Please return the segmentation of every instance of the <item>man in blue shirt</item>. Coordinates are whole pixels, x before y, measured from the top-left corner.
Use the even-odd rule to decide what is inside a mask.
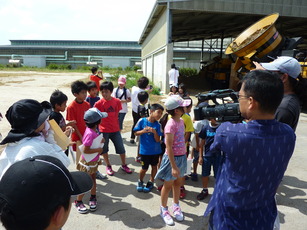
[[[239,105],[242,116],[248,121],[247,123],[233,124],[228,122],[221,124],[216,133],[214,142],[210,148],[222,151],[224,155],[220,174],[216,182],[214,193],[208,205],[205,215],[207,215],[211,212],[209,223],[209,228],[218,230],[231,229],[249,230],[256,229],[272,230],[277,213],[274,196],[286,170],[288,164],[294,150],[296,136],[290,126],[279,122],[274,119],[275,112],[283,97],[283,86],[282,82],[277,75],[271,72],[260,70],[256,70],[249,73],[244,77],[242,87],[239,93]]]

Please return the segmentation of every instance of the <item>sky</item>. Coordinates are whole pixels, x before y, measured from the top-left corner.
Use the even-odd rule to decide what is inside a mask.
[[[123,41],[138,41],[143,31],[154,5],[157,0],[56,0],[0,0],[0,45],[9,45],[11,40],[100,40]]]

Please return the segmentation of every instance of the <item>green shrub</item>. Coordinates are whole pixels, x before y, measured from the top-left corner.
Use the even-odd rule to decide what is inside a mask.
[[[108,71],[109,69],[110,71],[110,67],[108,66],[104,66],[100,69]]]
[[[141,69],[141,67],[136,65],[134,65],[133,68],[134,71],[138,71],[136,70]]]
[[[56,64],[50,64],[46,67],[48,68],[46,69],[55,70],[59,69],[59,66]]]
[[[59,65],[59,69],[64,70],[71,70],[72,68],[73,67],[69,64],[61,64],[63,65]]]
[[[91,67],[89,66],[77,66],[78,67],[75,69],[79,70],[90,71],[91,69]]]
[[[18,68],[19,66],[19,64],[15,63],[9,63],[11,64],[7,64],[6,67],[9,68]]]
[[[157,87],[153,87],[151,94],[156,95],[160,95],[160,89]]]
[[[125,71],[128,71],[126,72],[131,71],[134,69],[132,67],[128,66],[126,68],[125,66]]]
[[[180,68],[179,72],[180,74],[180,76],[187,77],[196,76],[198,74],[198,70],[194,68]]]

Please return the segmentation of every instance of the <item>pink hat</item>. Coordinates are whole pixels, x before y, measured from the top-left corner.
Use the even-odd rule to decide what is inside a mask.
[[[126,84],[126,78],[124,76],[120,76],[118,80],[118,84]]]

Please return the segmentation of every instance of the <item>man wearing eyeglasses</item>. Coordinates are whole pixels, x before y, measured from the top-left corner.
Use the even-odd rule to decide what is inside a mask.
[[[209,229],[220,230],[232,229],[242,230],[259,229],[272,230],[277,213],[276,205],[274,196],[286,170],[288,164],[294,150],[295,142],[296,138],[293,130],[289,126],[274,119],[276,110],[280,103],[283,97],[283,84],[278,75],[268,71],[260,70],[256,70],[247,74],[243,79],[243,84],[238,96],[240,109],[242,116],[249,122],[235,124],[228,122],[222,123],[216,132],[215,139],[211,147],[212,150],[222,151],[224,156],[220,173],[216,181],[214,192],[206,210],[205,215],[210,215],[209,224]]]

